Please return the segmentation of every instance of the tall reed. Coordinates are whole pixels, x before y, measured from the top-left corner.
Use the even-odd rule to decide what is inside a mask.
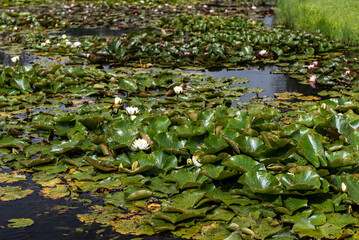
[[[359,45],[359,0],[277,0],[277,7],[276,24],[283,24],[295,29],[315,32],[319,32],[326,36],[330,37],[331,39],[341,41],[347,44],[354,45]]]

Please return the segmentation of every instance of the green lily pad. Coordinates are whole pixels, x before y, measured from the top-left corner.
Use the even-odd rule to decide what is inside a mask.
[[[253,171],[264,171],[266,170],[264,165],[254,160],[248,156],[244,155],[235,155],[237,156],[233,156],[223,162],[222,164],[238,171],[240,171],[244,173],[246,172]]]
[[[201,169],[200,173],[206,176],[215,180],[221,180],[237,175],[237,171],[235,170],[227,170],[226,171],[225,166],[218,166],[210,164],[206,164],[202,166]]]
[[[238,182],[242,184],[246,185],[250,188],[253,193],[270,194],[275,195],[273,194],[277,194],[281,192],[281,185],[277,179],[269,173],[261,171],[256,171],[258,172],[248,172],[244,174],[239,178]]]
[[[7,221],[10,222],[8,225],[9,228],[21,228],[30,226],[35,223],[34,222],[32,219],[26,218],[19,218],[15,219],[11,219]]]
[[[326,167],[328,165],[326,159],[324,151],[322,144],[318,135],[311,134],[307,134],[302,136],[300,142],[300,146],[302,147],[304,155],[309,162],[310,162],[317,168],[320,166]]]

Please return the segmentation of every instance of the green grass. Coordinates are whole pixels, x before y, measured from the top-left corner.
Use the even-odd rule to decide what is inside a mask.
[[[277,13],[276,22],[279,24],[284,24],[295,29],[322,33],[324,35],[329,37],[334,40],[337,40],[349,45],[359,45],[359,7],[358,0],[278,0],[277,5]]]

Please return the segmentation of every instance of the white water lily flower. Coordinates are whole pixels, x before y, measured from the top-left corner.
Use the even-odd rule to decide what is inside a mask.
[[[135,115],[131,115],[130,118],[131,122],[132,121],[137,118]]]
[[[46,44],[50,44],[51,42],[48,38],[45,42]]]
[[[191,157],[193,158],[192,159],[188,158],[190,159],[187,159],[187,164],[192,164],[196,166],[196,167],[200,167],[204,164],[202,164],[198,161],[199,155],[195,155]]]
[[[341,188],[343,192],[346,192],[347,191],[347,187],[345,183],[343,182],[342,181]]]
[[[60,37],[63,39],[66,39],[67,38],[66,34],[64,34]]]
[[[15,56],[11,58],[11,61],[15,63],[19,62],[20,58],[19,56]]]
[[[134,140],[132,146],[134,148],[138,150],[146,150],[150,148],[150,147],[148,143],[145,139],[141,138]]]
[[[64,44],[66,44],[68,46],[72,44],[72,42],[68,41]]]
[[[136,107],[126,107],[126,109],[125,109],[127,114],[131,115],[135,115],[135,114],[139,113],[139,109]]]
[[[41,47],[45,47],[47,45],[44,41],[42,44],[41,42]]]
[[[116,105],[121,104],[122,100],[120,97],[116,97],[114,100],[114,104]]]
[[[181,86],[178,86],[174,87],[173,91],[174,90],[176,94],[182,93],[183,92],[183,88]]]
[[[81,46],[81,42],[74,42],[72,46],[73,47],[77,47]]]

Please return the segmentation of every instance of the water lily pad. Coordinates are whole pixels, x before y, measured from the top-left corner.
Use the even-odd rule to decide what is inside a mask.
[[[328,165],[327,162],[322,144],[318,135],[311,134],[307,134],[301,137],[300,146],[302,147],[304,155],[308,161],[312,163],[315,167],[323,166],[324,167]]]
[[[260,171],[265,171],[265,166],[262,164],[254,160],[248,156],[244,155],[238,155],[231,157],[223,162],[222,164],[229,167],[241,172],[245,173],[246,172],[259,170]]]
[[[19,218],[15,219],[11,219],[7,221],[10,222],[8,225],[9,228],[19,228],[31,226],[35,222],[31,219],[27,218]]]
[[[7,187],[0,187],[0,200],[3,201],[10,201],[23,198],[33,193],[34,191],[30,189],[26,189],[24,190],[19,187],[5,186]]]
[[[200,173],[206,176],[215,180],[221,180],[237,175],[237,171],[235,170],[227,170],[226,171],[225,166],[218,166],[210,164],[206,164],[201,167],[201,171]]]
[[[261,171],[257,171],[259,172],[248,172],[244,174],[240,177],[238,181],[242,184],[246,185],[250,188],[252,192],[256,193],[269,194],[277,194],[281,192],[281,185],[277,179],[269,173]]]
[[[47,187],[42,189],[41,192],[43,196],[48,198],[57,199],[62,198],[70,194],[67,186],[65,185],[58,185],[54,187]]]

